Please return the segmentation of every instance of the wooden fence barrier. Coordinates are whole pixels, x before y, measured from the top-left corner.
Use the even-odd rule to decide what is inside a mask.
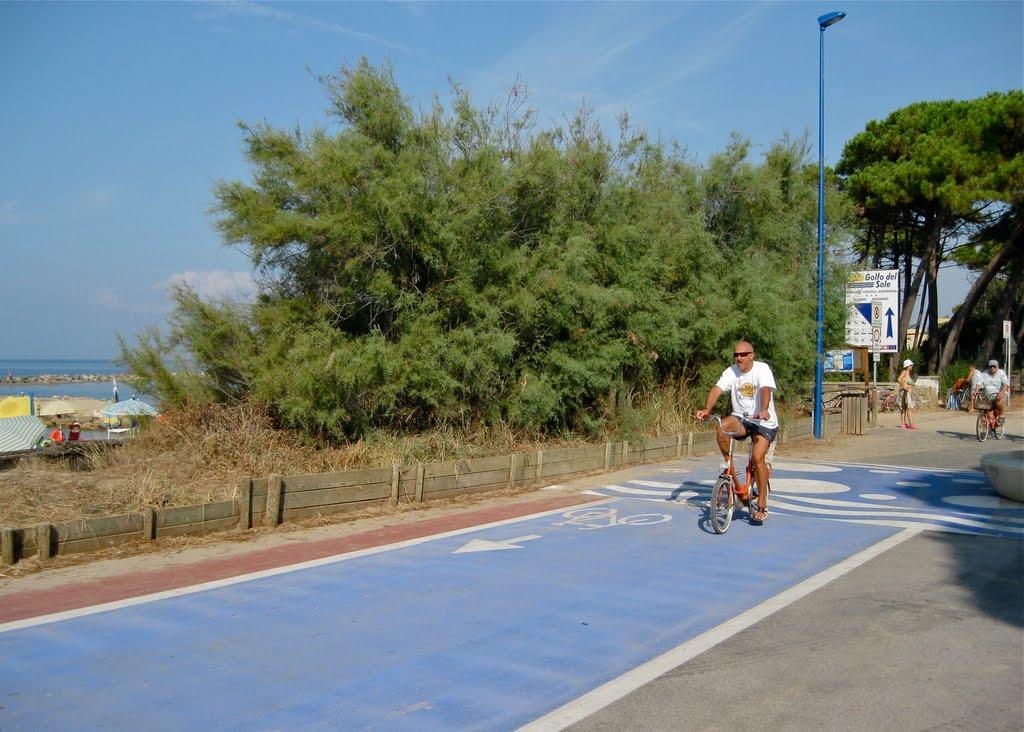
[[[0,562],[9,565],[32,555],[45,562],[50,556],[93,551],[131,542],[250,528],[388,504],[420,503],[457,495],[555,483],[577,476],[618,469],[627,465],[651,463],[684,456],[714,453],[717,447],[713,431],[672,435],[629,442],[611,442],[484,458],[307,475],[272,475],[265,478],[241,478],[237,498],[194,506],[147,510],[137,513],[18,528],[0,527]],[[786,423],[780,433],[780,443],[807,438],[812,434],[810,418]],[[843,415],[825,415],[823,434],[830,437],[844,431]]]

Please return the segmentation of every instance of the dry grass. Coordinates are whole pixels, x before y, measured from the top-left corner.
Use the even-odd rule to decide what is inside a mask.
[[[125,447],[89,453],[77,468],[64,461],[32,458],[0,472],[0,526],[26,526],[42,522],[56,523],[89,517],[116,515],[152,507],[184,506],[235,498],[241,476],[263,477],[271,473],[301,474],[467,458],[537,449],[539,445],[507,431],[493,430],[460,437],[448,429],[411,437],[379,437],[368,442],[359,442],[341,447],[310,444],[295,432],[276,428],[268,411],[251,404],[171,410]]]

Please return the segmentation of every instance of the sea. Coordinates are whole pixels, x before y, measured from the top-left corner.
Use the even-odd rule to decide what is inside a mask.
[[[42,398],[57,397],[81,397],[110,400],[113,393],[113,379],[124,374],[125,370],[110,359],[24,359],[0,358],[0,379],[6,376],[29,377],[43,375],[83,375],[88,374],[108,377],[98,381],[69,383],[65,382],[43,383],[0,383],[0,397],[20,395],[31,395]],[[120,381],[118,385],[119,400],[125,400],[132,396],[145,397],[130,383]]]

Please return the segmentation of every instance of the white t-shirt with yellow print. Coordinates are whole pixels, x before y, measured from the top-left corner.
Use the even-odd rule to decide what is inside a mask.
[[[769,420],[755,419],[752,415],[760,410],[759,391],[763,386],[775,391],[776,385],[773,374],[767,363],[754,361],[751,370],[744,374],[735,364],[725,370],[716,385],[724,392],[731,395],[731,413],[735,416],[747,419],[770,429],[777,429],[778,422],[774,404],[774,392],[768,404]]]

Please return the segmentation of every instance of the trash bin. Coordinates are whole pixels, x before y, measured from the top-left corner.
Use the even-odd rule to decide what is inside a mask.
[[[867,390],[851,390],[842,392],[841,416],[842,420],[842,432],[846,434],[863,435],[868,422],[868,395]]]

